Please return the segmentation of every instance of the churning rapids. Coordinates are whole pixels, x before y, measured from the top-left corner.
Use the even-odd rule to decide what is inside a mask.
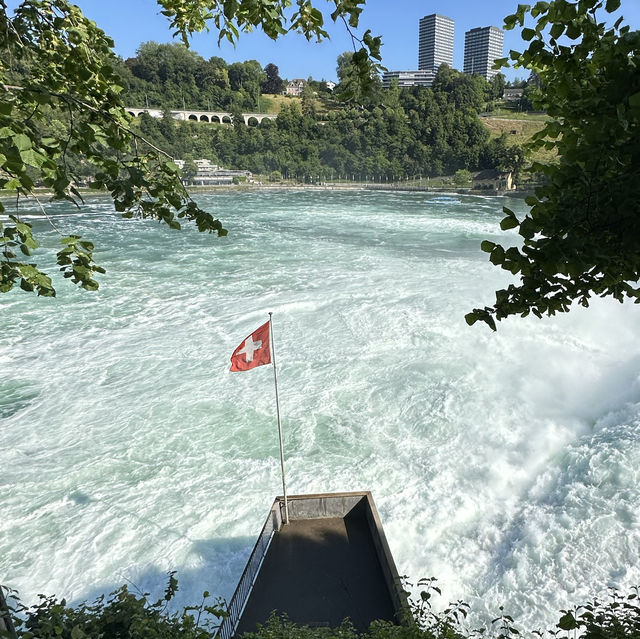
[[[58,280],[58,298],[40,299],[19,290],[0,296],[0,582],[18,589],[24,602],[35,602],[37,593],[56,594],[76,603],[129,582],[161,594],[168,570],[178,570],[180,604],[199,601],[203,589],[230,598],[274,496],[281,492],[272,372],[268,366],[240,374],[228,372],[231,351],[272,312],[290,493],[372,490],[400,573],[413,578],[436,576],[443,590],[442,603],[461,598],[472,604],[476,623],[487,622],[501,604],[524,628],[546,627],[558,619],[558,611],[616,586],[625,589],[640,582],[640,309],[606,299],[551,319],[519,318],[502,322],[496,335],[484,326],[467,327],[464,313],[493,301],[493,291],[510,281],[478,248],[482,239],[510,240],[497,226],[505,203],[523,212],[521,201],[425,193],[270,191],[199,196],[231,231],[226,239],[200,235],[192,228],[177,232],[155,222],[121,219],[106,198],[92,199],[81,213],[58,203],[48,209],[62,232],[77,232],[97,243],[96,260],[108,269],[96,294]],[[59,241],[35,210],[21,208],[50,249]]]

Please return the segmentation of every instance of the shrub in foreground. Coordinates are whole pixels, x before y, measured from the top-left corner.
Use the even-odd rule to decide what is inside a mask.
[[[209,605],[209,592],[204,592],[201,604],[187,607],[181,612],[170,612],[169,605],[178,589],[178,583],[172,571],[163,598],[153,602],[148,601],[149,593],[134,594],[125,584],[107,596],[101,595],[91,604],[84,602],[76,607],[68,606],[65,599],[58,600],[54,597],[39,595],[39,602],[29,607],[22,606],[12,591],[8,591],[9,601],[14,600],[17,606],[8,606],[15,632],[0,630],[0,636],[24,639],[211,639],[217,631],[217,624],[213,621],[226,616],[224,602],[219,599]]]
[[[595,600],[570,610],[562,610],[554,628],[547,631],[518,629],[512,618],[500,608],[500,613],[488,628],[470,628],[467,624],[469,605],[462,601],[453,602],[437,613],[432,607],[432,596],[441,593],[434,578],[418,581],[420,591],[416,598],[410,599],[405,624],[397,625],[384,621],[373,622],[366,633],[358,633],[347,619],[338,628],[298,626],[285,616],[273,615],[253,633],[246,633],[243,639],[480,639],[486,637],[496,639],[519,639],[522,635],[550,636],[556,639],[640,639],[640,605],[637,586],[626,596],[613,589],[606,600]],[[14,627],[9,631],[0,629],[0,637],[26,639],[214,639],[219,622],[226,614],[224,602],[220,599],[210,601],[209,592],[204,592],[201,604],[187,607],[180,612],[171,612],[169,606],[178,588],[178,583],[172,571],[163,598],[150,603],[148,593],[133,594],[126,585],[106,596],[100,596],[91,605],[85,602],[75,607],[68,606],[65,600],[41,595],[38,603],[29,607],[21,605],[15,592],[7,589],[10,604],[0,615],[8,615]]]

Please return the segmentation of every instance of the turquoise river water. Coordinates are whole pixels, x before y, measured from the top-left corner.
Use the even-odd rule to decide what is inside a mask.
[[[19,290],[0,296],[0,582],[18,589],[24,601],[34,602],[38,593],[56,594],[76,603],[129,582],[159,595],[169,570],[178,570],[180,603],[198,601],[203,589],[230,598],[275,494],[281,493],[272,370],[269,366],[238,374],[228,372],[231,351],[272,312],[290,493],[372,490],[400,573],[413,578],[436,576],[443,591],[441,602],[463,598],[472,605],[475,625],[496,616],[500,604],[526,628],[545,627],[557,620],[557,611],[615,586],[625,589],[640,582],[640,309],[604,299],[551,320],[515,319],[503,322],[495,334],[483,326],[467,327],[464,312],[493,301],[493,291],[510,280],[479,251],[481,239],[514,239],[498,230],[503,203],[523,212],[521,201],[424,193],[271,191],[201,195],[198,199],[224,220],[229,237],[201,236],[192,228],[177,232],[151,221],[121,220],[107,198],[92,199],[80,213],[60,203],[49,208],[62,232],[78,232],[97,243],[96,259],[108,269],[97,293],[83,292],[59,280],[57,299],[38,299]],[[21,208],[51,248],[57,237],[33,209]]]

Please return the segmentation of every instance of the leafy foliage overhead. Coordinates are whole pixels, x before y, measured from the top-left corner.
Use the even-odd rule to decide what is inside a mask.
[[[4,631],[0,623],[0,636],[12,639],[52,639],[62,637],[66,639],[92,639],[100,637],[117,637],[125,639],[211,639],[215,634],[220,619],[226,616],[224,600],[218,599],[212,601],[209,593],[205,591],[199,604],[185,607],[180,614],[170,609],[179,586],[173,570],[168,576],[168,583],[162,598],[154,602],[149,600],[149,593],[133,594],[126,585],[106,596],[101,594],[93,603],[84,602],[75,607],[68,606],[65,599],[59,600],[52,596],[39,595],[39,602],[31,607],[24,606],[18,598],[16,592],[0,586],[0,620],[4,619],[8,630]],[[1,589],[8,590],[8,598],[3,597]]]
[[[537,74],[542,87],[532,95],[535,107],[546,110],[551,118],[532,143],[534,148],[556,148],[559,156],[557,164],[534,164],[532,169],[546,175],[546,184],[525,201],[532,207],[522,220],[506,207],[501,229],[517,229],[521,244],[507,248],[487,240],[481,244],[492,263],[520,277],[520,284],[497,291],[494,306],[476,309],[466,317],[468,324],[484,321],[495,330],[495,321],[514,315],[525,316],[532,313],[539,317],[568,311],[574,301],[587,307],[592,296],[610,296],[622,302],[626,297],[640,303],[640,104],[640,32],[629,30],[621,18],[610,28],[602,19],[602,11],[610,13],[620,8],[620,0],[555,0],[537,3],[532,7],[519,4],[517,12],[505,19],[506,29],[522,26],[522,38],[531,43],[523,53],[511,51],[510,56],[516,67],[523,67]],[[527,14],[536,20],[534,28],[524,27]]]
[[[291,31],[299,32],[309,40],[315,39],[320,41],[330,36],[326,29],[327,17],[334,22],[341,21],[350,33],[354,47],[354,70],[363,87],[368,87],[380,68],[382,39],[367,30],[359,37],[355,33],[366,0],[328,0],[332,11],[327,15],[309,0],[230,0],[157,0],[164,9],[162,13],[169,17],[176,36],[180,36],[186,44],[191,33],[209,29],[209,24],[213,23],[218,33],[218,41],[225,39],[232,43],[236,42],[241,32],[249,32],[259,27],[273,40]]]
[[[211,21],[218,32],[219,41],[226,39],[234,43],[242,32],[249,32],[258,27],[262,28],[265,34],[274,40],[290,31],[295,31],[304,35],[308,40],[315,39],[319,41],[330,36],[325,28],[325,14],[308,0],[260,0],[157,0],[164,9],[162,13],[170,18],[174,34],[181,37],[187,45],[190,34],[208,29]],[[334,22],[341,20],[351,28],[358,28],[359,18],[366,0],[328,0],[333,9],[329,16]],[[361,42],[374,58],[378,59],[380,39],[371,37],[367,31]],[[296,9],[292,12],[287,11],[294,3]]]
[[[182,218],[195,222],[199,230],[225,235],[221,222],[202,209],[189,197],[180,180],[178,167],[159,149],[150,147],[131,130],[122,100],[119,80],[113,69],[112,41],[76,7],[64,0],[26,0],[19,5],[13,17],[9,17],[5,0],[0,1],[0,189],[16,190],[19,196],[33,196],[36,181],[52,191],[54,199],[65,199],[77,204],[83,200],[74,185],[76,176],[68,161],[74,155],[95,168],[94,188],[107,188],[112,195],[116,209],[129,215],[158,218],[177,229]],[[9,224],[0,225],[0,292],[10,291],[17,283],[22,288],[46,296],[56,295],[51,279],[34,264],[25,260],[38,246],[29,224],[14,217]],[[65,276],[87,289],[97,289],[95,274],[104,270],[93,262],[93,244],[76,236],[61,235],[62,249],[58,252],[57,260]],[[65,116],[66,128],[56,133],[45,132],[45,123],[57,114]],[[5,210],[0,202],[0,214]]]

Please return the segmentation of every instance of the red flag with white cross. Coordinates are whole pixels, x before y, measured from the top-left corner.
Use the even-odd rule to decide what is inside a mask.
[[[271,358],[269,336],[269,322],[266,322],[245,339],[235,350],[231,357],[231,372],[244,371],[263,365],[271,363]]]

